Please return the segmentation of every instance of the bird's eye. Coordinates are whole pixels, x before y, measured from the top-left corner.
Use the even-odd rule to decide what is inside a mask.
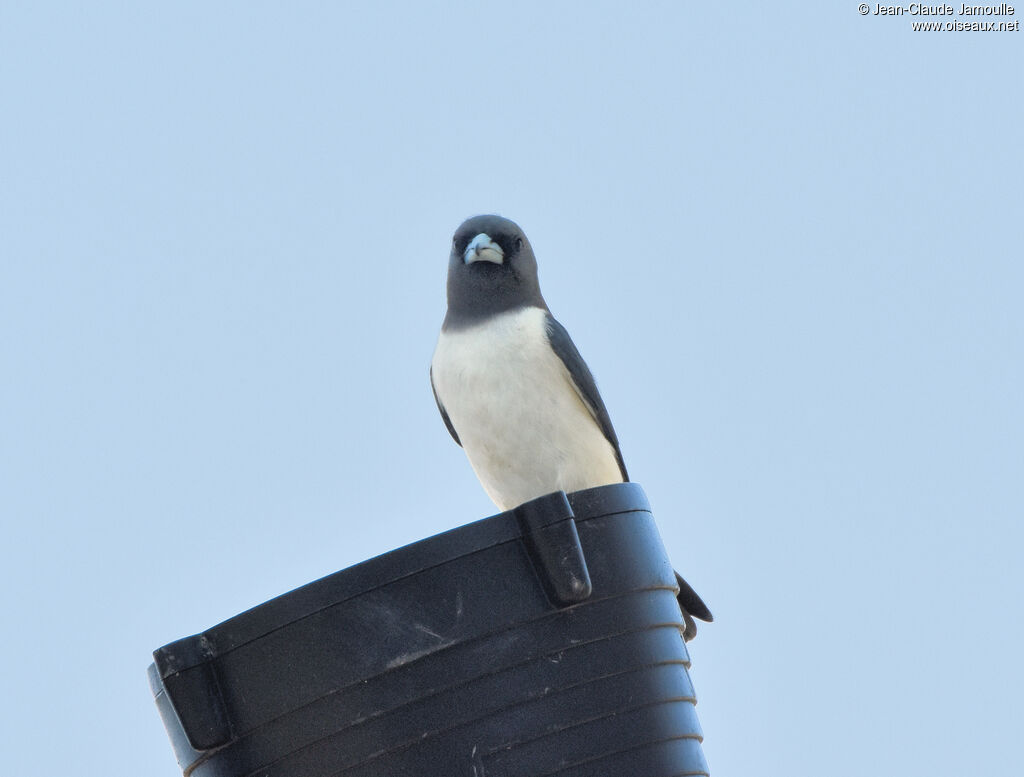
[[[516,248],[518,249],[522,249],[523,245],[523,240],[521,237],[517,237],[515,241]]]

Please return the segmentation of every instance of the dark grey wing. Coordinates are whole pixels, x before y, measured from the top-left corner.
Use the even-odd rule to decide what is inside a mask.
[[[613,447],[623,480],[628,482],[629,478],[622,457],[618,441],[607,411],[599,393],[594,377],[565,329],[549,312],[546,319],[547,334],[552,348],[567,368],[576,390],[598,424],[603,434]]]
[[[677,599],[684,618],[685,627],[684,632],[684,641],[691,641],[696,635],[696,625],[692,618],[697,618],[706,622],[713,622],[713,617],[708,607],[694,590],[679,574],[675,573],[676,580],[680,590]]]
[[[456,443],[461,447],[461,442],[454,428],[448,415],[437,394],[432,377],[432,366],[430,372],[430,382],[435,401],[444,423],[447,429]]]
[[[552,348],[566,366],[578,393],[599,425],[604,435],[613,446],[624,481],[629,481],[617,439],[605,406],[600,396],[593,376],[564,327],[548,312],[547,319],[547,333]],[[684,638],[687,642],[696,636],[695,618],[708,622],[713,620],[712,613],[696,592],[677,572],[676,579],[679,589],[677,598],[685,623]]]

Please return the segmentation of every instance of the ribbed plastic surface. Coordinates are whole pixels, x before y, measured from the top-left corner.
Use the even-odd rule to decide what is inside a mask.
[[[381,556],[293,591],[198,635],[158,649],[149,672],[153,691],[183,771],[196,777],[509,777],[671,777],[707,774],[676,593],[676,580],[642,491],[636,484],[618,484],[568,495],[556,494]]]

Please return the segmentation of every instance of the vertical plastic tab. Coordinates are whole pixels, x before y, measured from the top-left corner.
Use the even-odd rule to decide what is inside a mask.
[[[208,641],[202,635],[177,641],[154,652],[154,660],[165,694],[177,717],[189,745],[197,751],[209,750],[230,742],[232,735],[227,710],[212,663],[213,653]]]
[[[529,553],[535,570],[549,599],[556,605],[567,606],[585,601],[592,594],[592,585],[577,530],[572,510],[564,492],[559,491],[524,503],[513,510],[521,529],[524,542]]]

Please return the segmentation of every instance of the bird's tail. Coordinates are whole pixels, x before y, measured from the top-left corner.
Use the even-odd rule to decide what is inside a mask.
[[[713,622],[713,615],[707,606],[696,592],[677,572],[675,575],[679,590],[677,597],[684,620],[685,625],[683,635],[685,641],[691,641],[696,635],[697,629],[694,618],[707,622]]]

